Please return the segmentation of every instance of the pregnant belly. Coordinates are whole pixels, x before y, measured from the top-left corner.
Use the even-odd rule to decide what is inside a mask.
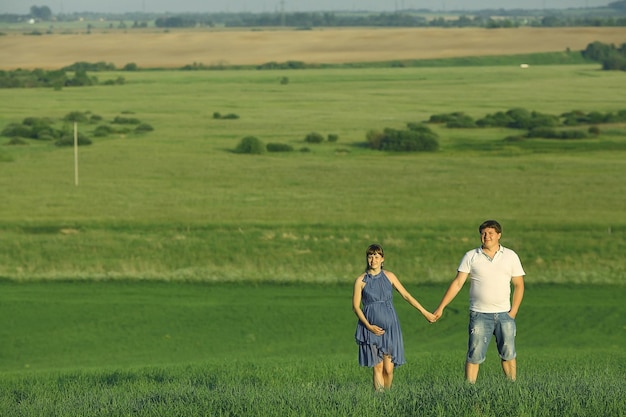
[[[371,324],[376,325],[384,329],[389,328],[396,320],[396,316],[394,311],[388,307],[383,304],[374,306],[367,311],[366,316],[368,320]]]

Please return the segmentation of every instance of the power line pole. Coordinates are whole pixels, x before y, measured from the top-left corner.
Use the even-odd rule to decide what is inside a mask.
[[[281,21],[281,26],[284,27],[286,22],[285,15],[285,0],[281,0],[280,3]]]

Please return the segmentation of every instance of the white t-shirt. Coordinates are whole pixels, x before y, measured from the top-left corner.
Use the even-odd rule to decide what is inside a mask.
[[[461,261],[457,271],[470,274],[470,310],[482,313],[491,313],[508,312],[511,308],[510,300],[511,290],[511,278],[525,275],[520,259],[515,252],[500,245],[493,259],[489,258],[480,247],[467,252]]]

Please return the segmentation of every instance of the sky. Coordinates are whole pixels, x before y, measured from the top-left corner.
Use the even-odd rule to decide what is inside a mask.
[[[348,10],[389,11],[412,8],[416,9],[425,8],[433,11],[495,9],[555,9],[605,6],[616,0],[30,0],[0,0],[0,14],[28,14],[31,6],[48,6],[53,14],[81,12],[105,12],[109,13],[140,12],[160,13],[169,12],[200,12],[204,13],[227,12],[278,12],[283,6],[285,12],[329,11]]]

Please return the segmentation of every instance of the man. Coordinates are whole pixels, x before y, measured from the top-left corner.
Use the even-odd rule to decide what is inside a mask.
[[[441,317],[444,309],[455,297],[463,286],[469,275],[471,280],[470,289],[470,312],[468,349],[465,370],[466,380],[472,384],[476,382],[480,364],[485,360],[487,348],[494,334],[504,375],[513,382],[516,378],[516,357],[515,344],[516,326],[515,321],[524,293],[524,272],[519,257],[515,252],[500,245],[502,229],[496,220],[487,220],[479,226],[482,245],[466,253],[460,263],[456,276],[447,290],[434,314],[437,319]],[[514,289],[511,303],[511,283]]]

